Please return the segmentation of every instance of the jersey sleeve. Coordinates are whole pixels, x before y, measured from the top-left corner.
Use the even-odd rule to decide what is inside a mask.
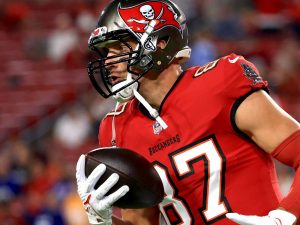
[[[232,54],[221,59],[222,62],[220,66],[221,66],[220,77],[222,77],[219,84],[222,88],[219,89],[219,97],[223,106],[223,119],[229,122],[231,128],[233,128],[237,133],[242,133],[237,126],[235,122],[235,115],[238,108],[243,101],[251,94],[256,91],[261,90],[266,90],[268,93],[268,84],[260,75],[258,70],[255,65],[245,59],[244,57]]]
[[[223,96],[232,100],[238,99],[244,97],[257,90],[262,89],[267,90],[268,82],[264,81],[255,65],[248,61],[244,59],[244,57],[233,54],[230,55],[223,58],[223,68],[222,72],[223,72],[222,78],[224,86],[222,94]]]

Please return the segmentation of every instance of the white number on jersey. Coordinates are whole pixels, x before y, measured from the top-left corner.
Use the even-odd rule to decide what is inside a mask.
[[[181,149],[170,154],[171,161],[176,174],[179,179],[183,179],[188,176],[198,176],[194,172],[193,165],[195,161],[204,160],[206,169],[205,173],[207,174],[204,184],[205,185],[203,195],[203,208],[200,213],[203,219],[207,224],[218,218],[225,215],[228,211],[229,206],[227,205],[223,191],[223,179],[222,175],[224,164],[224,159],[220,153],[216,145],[216,140],[210,138],[197,143],[190,147]],[[170,182],[166,169],[156,163],[155,168],[159,174],[163,182],[165,193],[167,195],[159,207],[165,219],[167,224],[171,224],[166,213],[166,208],[172,206],[177,213],[178,221],[176,224],[185,225],[192,224],[192,218],[184,201],[182,200],[175,193],[173,185],[172,187],[173,182]]]

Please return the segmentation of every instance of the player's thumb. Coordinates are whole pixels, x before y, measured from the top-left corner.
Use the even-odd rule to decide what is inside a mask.
[[[85,155],[81,155],[77,162],[76,169],[76,179],[78,184],[84,182],[86,179],[85,172],[84,167],[85,169]]]

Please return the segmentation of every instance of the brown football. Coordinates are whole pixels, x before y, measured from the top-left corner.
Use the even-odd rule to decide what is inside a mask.
[[[114,203],[114,206],[121,208],[146,208],[154,206],[158,204],[163,200],[164,194],[163,184],[157,172],[151,163],[145,158],[132,150],[121,148],[115,148],[99,148],[91,151],[86,154],[85,171],[86,177],[90,174],[96,166],[102,163],[106,165],[106,171],[98,181],[95,186],[95,188],[99,187],[112,173],[117,173],[119,176],[119,180],[106,195],[108,195],[124,185],[128,185],[130,190],[124,196]]]

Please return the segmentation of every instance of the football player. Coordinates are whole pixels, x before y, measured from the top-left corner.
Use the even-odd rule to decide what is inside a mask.
[[[78,191],[86,209],[90,223],[96,225],[124,224],[151,225],[161,224],[184,225],[192,224],[199,225],[209,224],[220,225],[291,225],[296,223],[300,213],[300,124],[280,108],[268,94],[267,82],[262,79],[254,65],[239,55],[231,54],[204,65],[182,70],[180,65],[190,57],[191,50],[188,46],[188,35],[185,16],[175,4],[168,0],[113,0],[102,13],[97,27],[89,38],[89,47],[98,57],[88,65],[88,73],[94,87],[104,98],[113,97],[118,102],[115,110],[107,114],[101,123],[99,134],[99,143],[101,147],[117,146],[134,150],[148,159],[153,165],[160,176],[164,186],[165,198],[157,207],[144,209],[122,209],[122,220],[112,216],[112,204],[126,194],[130,188],[125,185],[112,194],[105,196],[108,191],[118,180],[118,175],[114,174],[95,190],[94,185],[105,171],[105,165],[99,165],[88,178],[84,174],[84,156],[81,156],[77,164],[77,174]],[[283,198],[280,193],[272,157],[295,169],[295,178],[289,194]]]

